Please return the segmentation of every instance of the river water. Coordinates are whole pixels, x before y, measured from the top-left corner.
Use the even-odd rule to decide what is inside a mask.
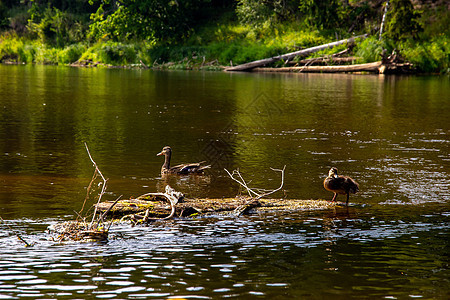
[[[449,247],[450,189],[450,82],[448,77],[309,74],[260,74],[205,72],[157,72],[148,70],[88,69],[45,66],[0,66],[0,215],[4,220],[0,225],[0,299],[42,298],[75,299],[215,299],[219,298],[322,299],[376,298],[381,299],[447,299],[450,295]],[[280,185],[280,174],[269,169],[286,167],[284,190],[273,196],[293,199],[331,199],[333,194],[323,189],[322,182],[332,166],[359,182],[361,192],[350,197],[350,206],[321,211],[256,212],[240,217],[222,215],[157,222],[148,226],[112,225],[107,243],[54,243],[45,230],[50,225],[75,218],[82,205],[93,171],[84,143],[108,181],[106,200],[113,200],[121,195],[125,198],[163,190],[166,183],[190,197],[232,197],[239,193],[239,186],[223,171],[239,168],[242,175],[254,187],[274,189]],[[163,158],[155,156],[167,144],[173,148],[173,163],[205,161],[213,166],[206,176],[161,178],[159,173]],[[33,246],[27,247],[17,238],[18,234]]]

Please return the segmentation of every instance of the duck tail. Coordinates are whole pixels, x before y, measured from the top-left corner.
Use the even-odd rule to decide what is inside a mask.
[[[359,184],[354,181],[353,180],[353,185],[351,186],[350,191],[351,193],[355,193],[359,192]]]

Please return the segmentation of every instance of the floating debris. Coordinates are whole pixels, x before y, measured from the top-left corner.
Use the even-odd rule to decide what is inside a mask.
[[[48,232],[52,235],[51,239],[56,242],[63,242],[71,240],[74,241],[92,242],[105,241],[108,239],[108,230],[101,227],[94,229],[90,229],[90,225],[86,222],[70,221],[66,221],[68,222],[59,223],[52,225],[48,227]]]

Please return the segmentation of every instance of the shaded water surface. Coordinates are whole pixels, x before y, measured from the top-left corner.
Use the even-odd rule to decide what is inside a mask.
[[[0,224],[0,298],[48,298],[163,299],[172,297],[202,299],[231,298],[329,298],[444,299],[449,297],[450,138],[450,85],[448,77],[413,77],[353,75],[303,74],[285,75],[183,72],[155,72],[144,70],[77,69],[45,66],[0,66],[0,215],[5,221]],[[158,222],[147,227],[112,226],[108,243],[58,244],[48,241],[47,226],[74,218],[82,206],[93,169],[84,147],[85,141],[108,182],[107,199],[112,200],[123,194],[124,198],[162,190],[167,183],[191,197],[228,197],[236,195],[240,189],[222,170],[238,168],[253,187],[278,188],[281,176],[269,169],[286,167],[285,191],[275,195],[295,199],[331,199],[332,194],[323,189],[322,182],[331,165],[360,182],[361,193],[351,196],[349,209],[308,212],[259,212],[240,217],[214,216]],[[158,174],[163,160],[155,155],[166,145],[172,146],[174,164],[205,160],[213,166],[207,176],[162,179]],[[18,235],[34,245],[26,248]]]

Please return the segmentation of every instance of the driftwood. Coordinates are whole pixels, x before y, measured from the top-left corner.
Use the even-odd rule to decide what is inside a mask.
[[[292,67],[270,68],[256,68],[251,71],[258,72],[298,72],[296,73],[303,72],[327,73],[350,72],[365,72],[363,71],[372,72],[376,72],[381,65],[381,61],[379,62],[370,63],[364,64],[346,65],[332,66],[304,66]]]
[[[328,57],[323,57],[304,59],[297,62],[292,62],[289,64],[296,66],[303,65],[322,64],[329,64],[327,63],[339,64],[352,63],[359,59],[360,58],[356,57],[350,56],[352,57],[336,57],[332,58]]]
[[[412,69],[413,65],[409,63],[394,63],[384,64],[380,61],[377,62],[351,65],[325,66],[304,66],[292,67],[270,68],[256,68],[251,71],[256,72],[281,72],[304,73],[335,73],[358,72],[370,72],[382,74],[395,73],[399,72],[402,73],[406,73]]]
[[[288,211],[301,210],[321,210],[333,208],[339,205],[339,203],[323,200],[276,199],[278,198],[260,199],[256,200],[250,197],[237,197],[233,198],[214,198],[186,199],[176,205],[174,212],[172,214],[172,207],[163,201],[141,200],[134,199],[122,200],[109,212],[109,216],[114,219],[124,221],[128,219],[136,223],[146,223],[161,220],[166,220],[176,217],[193,217],[207,215],[227,214],[237,216],[248,213],[253,209],[265,211],[271,210],[284,210]],[[105,211],[111,206],[113,202],[104,202],[98,205],[99,211]]]
[[[362,35],[326,44],[305,49],[285,54],[273,57],[255,61],[247,63],[232,67],[226,68],[225,71],[248,71],[255,68],[264,66],[271,63],[282,60],[288,60],[292,59],[297,56],[301,55],[305,55],[320,51],[328,48],[332,48],[339,45],[347,43],[352,43],[358,38],[364,38],[368,35]]]

